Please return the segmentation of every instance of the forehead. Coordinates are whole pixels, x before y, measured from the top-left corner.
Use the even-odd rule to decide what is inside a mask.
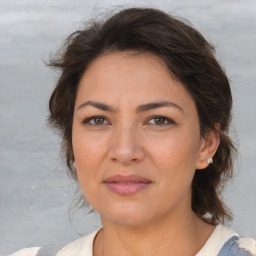
[[[194,102],[191,96],[187,91],[182,83],[178,81],[168,68],[163,60],[159,57],[153,54],[147,53],[142,53],[128,51],[124,52],[116,52],[103,55],[94,60],[85,71],[80,81],[77,96],[77,101],[88,100],[103,101],[112,104],[123,102],[138,104],[143,102],[154,101],[159,101],[170,100],[174,102],[178,101],[183,105],[194,105]]]

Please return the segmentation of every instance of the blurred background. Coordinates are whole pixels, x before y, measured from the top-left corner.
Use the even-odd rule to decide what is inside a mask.
[[[256,238],[256,124],[256,7],[256,0],[189,0],[150,0],[135,1],[129,0],[22,0],[0,0],[0,192],[0,255],[6,255],[24,247],[41,246],[45,255],[53,255],[67,243],[94,230],[101,225],[97,214],[86,215],[86,211],[80,211],[74,216],[68,210],[75,196],[76,185],[67,178],[64,164],[60,154],[59,137],[45,124],[48,113],[48,100],[59,75],[46,68],[43,61],[48,60],[50,53],[54,53],[70,33],[82,27],[86,20],[97,17],[108,11],[124,7],[156,7],[188,20],[211,42],[216,46],[217,56],[231,80],[234,98],[233,121],[232,131],[235,139],[239,145],[240,153],[235,165],[235,177],[233,182],[228,185],[224,193],[225,201],[234,213],[234,222],[230,226],[242,235]]]

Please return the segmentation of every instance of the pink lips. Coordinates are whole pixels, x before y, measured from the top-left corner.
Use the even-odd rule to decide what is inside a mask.
[[[122,176],[124,175],[114,175],[104,180],[104,184],[112,191],[120,195],[126,196],[135,194],[136,193],[144,189],[149,186],[152,182],[149,180],[140,176],[136,175]]]

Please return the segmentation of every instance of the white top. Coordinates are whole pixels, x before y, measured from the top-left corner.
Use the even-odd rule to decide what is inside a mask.
[[[226,242],[233,237],[238,237],[237,244],[238,248],[244,248],[243,252],[248,254],[236,254],[239,255],[249,255],[256,256],[256,240],[249,238],[244,238],[240,239],[237,233],[232,230],[221,225],[217,225],[213,232],[205,244],[201,249],[195,256],[217,256],[223,247]],[[84,237],[80,238],[69,244],[59,251],[56,256],[93,256],[93,243],[95,238],[97,234],[101,228],[94,232]]]
[[[238,236],[239,235],[232,230],[225,227],[221,225],[217,225],[210,237],[208,239],[205,244],[201,249],[195,256],[216,256],[219,252],[220,250],[226,242],[227,241],[232,237],[234,236]]]

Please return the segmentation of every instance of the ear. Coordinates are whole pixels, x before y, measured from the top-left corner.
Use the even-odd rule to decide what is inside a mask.
[[[209,159],[213,158],[218,148],[220,141],[219,133],[216,131],[211,131],[204,137],[206,138],[202,138],[202,139],[199,152],[198,151],[198,155],[196,163],[196,169],[205,169],[209,164],[208,159]]]

